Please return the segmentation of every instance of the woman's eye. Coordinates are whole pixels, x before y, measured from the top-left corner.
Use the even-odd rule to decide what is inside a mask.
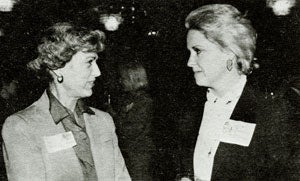
[[[92,64],[93,60],[89,60],[88,63],[88,64]]]
[[[198,56],[201,52],[201,50],[197,49],[195,51]]]
[[[193,48],[193,49],[196,53],[197,55],[201,54],[202,51],[201,50],[197,48]]]

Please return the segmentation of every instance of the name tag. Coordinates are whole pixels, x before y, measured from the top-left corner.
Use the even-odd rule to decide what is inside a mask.
[[[248,147],[252,139],[253,134],[256,126],[256,124],[252,123],[248,123],[240,121],[228,120],[230,121],[226,121],[223,128],[223,132],[221,137],[220,140],[222,142],[233,144],[235,144],[243,146]]]
[[[76,142],[73,135],[71,131],[70,131],[68,132],[67,132],[51,136],[45,137],[43,137],[46,147],[48,153],[53,153],[62,150],[66,149],[71,148],[76,145]]]

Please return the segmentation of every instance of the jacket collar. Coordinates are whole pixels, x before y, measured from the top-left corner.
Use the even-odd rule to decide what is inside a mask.
[[[52,117],[55,123],[57,124],[62,120],[68,116],[70,115],[71,111],[69,110],[61,104],[57,98],[56,98],[47,88],[46,93],[49,99],[49,110]],[[77,102],[75,109],[76,113],[79,114],[87,113],[93,115],[96,113],[93,111],[87,106],[84,103],[80,98]]]
[[[230,119],[243,121],[246,122],[251,123],[255,123],[256,121],[256,115],[257,101],[254,90],[249,83],[246,83],[245,87],[239,100],[237,103],[231,116]]]

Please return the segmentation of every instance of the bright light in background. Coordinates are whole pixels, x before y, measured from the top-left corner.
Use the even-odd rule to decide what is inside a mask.
[[[0,11],[4,12],[8,12],[12,10],[14,3],[15,5],[15,0],[0,0]]]
[[[147,32],[148,37],[149,36],[154,36],[152,37],[157,36],[159,35],[159,31],[155,30],[151,30]]]
[[[273,9],[274,14],[280,16],[288,15],[290,13],[290,9],[294,6],[295,6],[296,2],[296,0],[267,0],[267,6]]]
[[[111,31],[116,31],[119,27],[119,26],[123,21],[123,19],[120,14],[102,14],[100,18],[100,22],[104,24],[106,30]]]

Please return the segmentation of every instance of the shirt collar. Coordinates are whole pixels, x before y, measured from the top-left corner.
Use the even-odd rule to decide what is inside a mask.
[[[232,101],[238,99],[241,95],[243,91],[245,85],[247,81],[247,79],[246,75],[242,75],[240,79],[225,95],[221,98],[220,98],[213,94],[210,88],[208,89],[207,94],[207,101],[215,103],[218,102],[230,103]]]
[[[69,116],[71,111],[70,111],[60,103],[58,99],[47,89],[47,92],[46,90],[49,100],[49,110],[55,123],[57,124],[62,120],[68,116]],[[96,113],[87,106],[84,103],[80,98],[77,102],[75,109],[76,113],[79,114],[87,113],[93,115]]]

